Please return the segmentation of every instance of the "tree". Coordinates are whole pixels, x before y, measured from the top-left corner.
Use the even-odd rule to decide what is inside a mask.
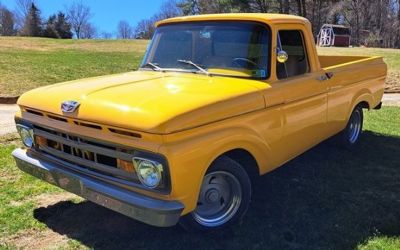
[[[52,38],[59,38],[58,31],[57,33],[55,22],[56,24],[56,15],[51,15],[48,19],[46,23],[46,26],[43,32],[43,36],[45,37]]]
[[[394,11],[397,11],[397,21],[395,23],[395,27],[397,27],[396,37],[395,46],[396,48],[400,48],[400,28],[399,30],[400,24],[400,0],[397,0],[396,5],[397,3],[397,9]]]
[[[123,20],[118,23],[117,32],[119,33],[117,34],[118,38],[127,39],[131,39],[132,37],[132,29],[128,22],[124,20]]]
[[[97,35],[97,31],[96,27],[94,27],[91,23],[87,23],[81,27],[80,34],[80,38],[85,39],[92,39],[96,37]]]
[[[22,30],[22,35],[26,36],[30,36],[37,37],[41,36],[43,31],[42,28],[42,23],[40,14],[40,10],[38,9],[34,3],[32,3],[27,16],[26,16]]]
[[[165,2],[164,2],[161,7],[159,12],[158,12],[150,18],[146,19],[140,20],[136,26],[135,31],[134,33],[136,38],[143,39],[149,39],[153,36],[155,29],[154,24],[158,21],[164,19],[182,15],[183,13],[179,4],[174,0],[170,0]]]
[[[154,26],[155,20],[149,19],[144,19],[140,21],[139,22],[135,29],[135,38],[138,39],[148,39],[152,38],[155,29]]]
[[[45,37],[54,38],[68,39],[72,38],[71,26],[68,22],[66,18],[64,13],[60,12],[56,15],[51,15],[48,19],[46,23],[46,27],[43,34]]]
[[[162,19],[170,18],[178,16],[180,16],[183,14],[181,10],[178,6],[177,2],[174,0],[170,0],[168,1],[164,1],[158,13],[156,14],[157,18],[161,20]]]
[[[201,13],[199,2],[198,0],[184,0],[177,4],[177,5],[181,10],[184,15],[196,15]]]
[[[62,39],[71,39],[73,35],[71,31],[71,25],[67,19],[65,14],[64,13],[60,11],[57,15],[57,19],[55,23],[55,27],[58,34],[58,37]]]
[[[16,7],[15,13],[16,23],[17,29],[21,30],[23,27],[26,19],[29,13],[32,4],[36,4],[35,0],[17,0],[15,1]]]
[[[73,2],[66,10],[68,18],[71,24],[73,30],[77,38],[78,39],[83,38],[82,35],[82,30],[85,29],[85,33],[86,32],[92,28],[92,26],[89,22],[89,20],[91,16],[91,12],[89,7],[85,5],[81,2]]]
[[[112,33],[104,31],[105,32],[102,32],[100,36],[101,36],[102,39],[112,39],[113,35]]]
[[[285,13],[285,14],[289,13],[289,5],[288,0],[278,0],[279,4],[279,13]]]
[[[7,7],[0,6],[0,35],[5,36],[10,36],[14,35],[16,31],[15,28],[15,19],[13,13],[6,8]]]

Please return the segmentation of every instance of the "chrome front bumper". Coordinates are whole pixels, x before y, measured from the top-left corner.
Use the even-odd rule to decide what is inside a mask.
[[[21,149],[15,149],[12,153],[19,168],[23,171],[34,176],[82,197],[86,199],[135,219],[151,225],[163,227],[172,226],[177,223],[184,207],[179,201],[169,201],[159,200],[113,186],[83,175],[66,170],[61,165],[46,160],[33,157],[25,150]]]

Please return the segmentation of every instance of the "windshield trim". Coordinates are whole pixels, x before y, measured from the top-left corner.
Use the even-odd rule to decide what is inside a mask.
[[[193,21],[195,20],[188,21],[169,23],[160,24],[156,29],[147,49],[139,68],[140,69],[149,70],[142,67],[147,59],[149,51],[152,46],[154,41],[154,37],[158,29],[162,27],[168,26],[181,25],[181,24],[202,23],[246,23],[259,25],[265,28],[268,32],[269,37],[268,38],[268,62],[267,73],[265,77],[248,76],[234,75],[218,73],[210,73],[209,76],[219,76],[232,77],[248,79],[261,80],[265,81],[270,80],[271,76],[272,64],[271,66],[272,60],[272,31],[269,25],[266,23],[258,21],[242,20],[232,20],[226,19],[228,20],[210,20],[204,21],[206,20]],[[197,73],[202,71],[196,71],[180,69],[173,70],[172,68],[167,70],[172,73],[173,71],[185,73]],[[165,70],[163,67],[161,71]],[[202,74],[204,73],[199,73]]]
[[[260,80],[264,80],[266,79],[262,77],[248,76],[238,75],[232,74],[214,73],[208,72],[208,74],[205,73],[199,70],[190,70],[175,68],[160,68],[160,70],[154,70],[151,68],[141,67],[137,69],[140,71],[145,71],[158,72],[165,73],[170,72],[183,73],[200,74],[208,76],[212,76],[231,77],[245,79]]]

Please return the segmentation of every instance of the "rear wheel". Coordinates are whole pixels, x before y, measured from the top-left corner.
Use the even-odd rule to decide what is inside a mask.
[[[199,195],[196,209],[187,215],[181,218],[180,223],[186,230],[193,231],[206,231],[220,228],[239,221],[243,217],[247,210],[251,199],[251,185],[250,180],[246,172],[240,164],[228,157],[222,156],[214,162],[204,177]]]
[[[362,133],[363,121],[363,112],[362,107],[358,105],[353,111],[349,119],[348,123],[346,127],[339,135],[340,140],[342,145],[347,148],[350,149],[356,145],[359,141],[361,133]]]

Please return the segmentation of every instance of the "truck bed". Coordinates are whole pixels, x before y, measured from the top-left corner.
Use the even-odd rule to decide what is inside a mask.
[[[322,68],[329,68],[343,65],[344,64],[354,63],[367,60],[370,59],[379,58],[379,57],[359,56],[329,56],[323,55],[325,56],[318,56],[320,63]]]
[[[371,57],[367,56],[318,56],[321,66],[325,72],[330,73],[335,80],[333,81],[329,81],[329,88],[330,96],[336,95],[349,100],[353,98],[349,93],[359,92],[360,93],[368,93],[369,98],[368,99],[369,108],[373,108],[378,105],[383,95],[387,67],[382,57],[376,56]]]

